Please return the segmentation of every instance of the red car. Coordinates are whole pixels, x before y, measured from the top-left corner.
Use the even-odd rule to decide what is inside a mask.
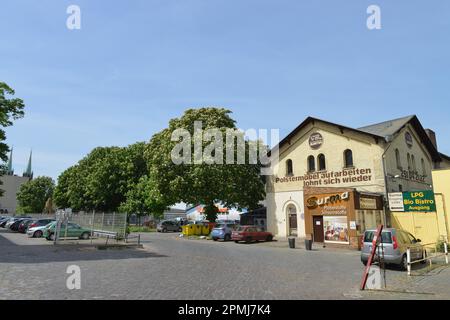
[[[231,239],[237,243],[240,241],[244,241],[247,243],[249,243],[253,241],[272,241],[273,239],[273,234],[269,232],[264,231],[262,228],[255,226],[242,226],[237,230],[232,232]]]

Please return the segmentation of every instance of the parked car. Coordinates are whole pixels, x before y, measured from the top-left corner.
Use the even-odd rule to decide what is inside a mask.
[[[33,221],[28,227],[29,228],[33,228],[38,227],[45,226],[56,220],[54,219],[45,218],[43,219],[38,219]]]
[[[383,257],[386,264],[391,264],[400,266],[403,270],[407,270],[407,248],[410,248],[411,256],[411,261],[420,260],[424,258],[424,248],[421,243],[421,239],[417,239],[410,233],[403,230],[392,228],[382,230],[380,254]],[[361,261],[365,266],[367,263],[371,253],[373,244],[372,245],[373,238],[377,231],[374,229],[365,231],[362,241]],[[378,261],[378,249],[375,256],[375,261]]]
[[[216,240],[221,239],[225,241],[230,241],[231,239],[232,232],[238,228],[238,227],[239,226],[234,223],[218,223],[213,229],[211,233],[211,237],[215,242]]]
[[[158,232],[162,232],[164,233],[170,231],[177,232],[181,232],[182,230],[181,226],[175,221],[169,220],[164,220],[166,221],[161,221],[157,226],[157,230]]]
[[[6,223],[12,218],[10,217],[4,217],[0,219],[0,227],[3,227],[4,228]]]
[[[9,229],[12,224],[19,220],[20,220],[20,218],[14,217],[15,218],[10,218],[6,223],[4,226],[4,228]]]
[[[26,220],[21,221],[18,226],[18,230],[16,230],[20,233],[26,233],[26,231],[28,228],[28,226],[35,220],[30,219],[26,219]]]
[[[33,227],[29,227],[26,232],[26,234],[29,236],[27,237],[39,238],[43,237],[44,232],[47,226],[55,222],[53,221],[46,225],[42,226]]]
[[[273,239],[273,234],[269,232],[265,231],[261,228],[257,226],[242,226],[237,229],[239,230],[234,230],[232,233],[231,239],[237,243],[241,241],[246,241],[244,242],[249,243],[253,241],[272,241]]]
[[[12,224],[10,227],[10,230],[14,231],[19,232],[19,229],[21,225],[28,223],[32,221],[32,219],[23,218],[25,219],[20,219]]]
[[[85,240],[89,239],[92,231],[89,229],[84,228],[74,223],[68,223],[67,226],[67,237],[73,238],[74,237],[79,238]],[[44,237],[48,240],[54,240],[55,229],[56,227],[56,222],[53,222],[49,224],[44,228],[43,237]],[[66,225],[62,223],[60,230],[60,237],[64,237],[66,234]]]

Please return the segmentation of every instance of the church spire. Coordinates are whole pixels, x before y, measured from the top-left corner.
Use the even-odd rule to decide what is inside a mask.
[[[14,171],[12,167],[12,160],[13,152],[13,148],[12,146],[10,153],[9,160],[8,158],[7,171],[7,175],[14,175]]]
[[[32,151],[31,149],[28,163],[27,168],[23,175],[25,177],[27,177],[31,179],[33,178],[32,165]]]

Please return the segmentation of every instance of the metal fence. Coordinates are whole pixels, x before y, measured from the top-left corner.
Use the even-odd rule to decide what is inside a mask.
[[[118,239],[124,239],[126,235],[127,217],[127,213],[101,213],[94,212],[90,213],[74,213],[69,217],[69,222],[75,223],[85,228],[91,229],[95,233],[109,232],[116,233]]]
[[[81,226],[81,227],[89,229],[93,231],[91,235],[94,235],[94,233],[103,233],[108,232],[117,234],[117,239],[125,239],[126,235],[127,219],[127,213],[107,213],[93,212],[89,213],[83,212],[74,212],[70,214],[68,222],[75,223]],[[20,216],[25,216],[30,217],[34,219],[57,219],[57,214],[26,214]]]

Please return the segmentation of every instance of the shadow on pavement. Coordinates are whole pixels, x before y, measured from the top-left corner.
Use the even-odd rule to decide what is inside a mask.
[[[163,258],[168,256],[150,252],[144,249],[130,248],[112,248],[105,250],[100,250],[93,246],[81,244],[77,245],[72,244],[66,245],[63,244],[59,245],[46,244],[40,245],[22,245],[12,242],[3,235],[7,233],[7,231],[0,230],[0,263],[45,263],[54,262],[77,261],[112,260],[130,259]]]

